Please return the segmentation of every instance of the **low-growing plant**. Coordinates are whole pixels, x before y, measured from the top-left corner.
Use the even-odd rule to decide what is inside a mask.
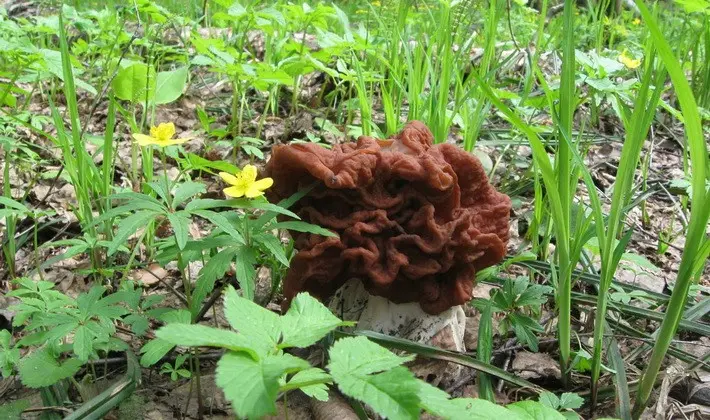
[[[288,348],[312,346],[338,327],[352,324],[340,320],[318,301],[305,293],[297,295],[286,314],[280,316],[238,295],[235,289],[229,286],[224,295],[224,314],[235,332],[198,325],[177,324],[167,325],[155,332],[158,339],[174,345],[193,347],[218,347],[226,351],[217,363],[216,380],[239,417],[254,418],[277,412],[275,402],[280,394],[299,389],[311,397],[326,400],[328,396],[328,386],[334,386],[347,396],[363,402],[379,414],[390,419],[418,419],[422,410],[449,419],[492,418],[526,418],[524,414],[534,411],[541,413],[545,419],[565,418],[553,408],[533,401],[523,401],[502,407],[485,400],[466,398],[452,398],[445,392],[416,378],[403,364],[413,360],[413,356],[399,356],[363,337],[352,337],[337,339],[328,351],[329,361],[325,369],[311,366],[308,362],[289,353]]]
[[[504,335],[512,329],[520,343],[529,346],[531,350],[538,352],[538,342],[537,335],[545,330],[536,320],[540,314],[541,305],[549,300],[546,295],[552,291],[552,287],[538,284],[531,284],[529,277],[520,276],[513,279],[506,279],[503,287],[492,292],[490,300],[482,299],[475,299],[472,304],[482,311],[486,311],[490,303],[492,313],[499,313],[503,315],[500,324],[500,329]]]

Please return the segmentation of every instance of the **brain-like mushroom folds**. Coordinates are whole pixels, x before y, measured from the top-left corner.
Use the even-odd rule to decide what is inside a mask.
[[[481,163],[472,155],[451,144],[432,145],[433,135],[423,123],[410,122],[396,137],[384,141],[362,135],[357,142],[336,145],[330,150],[314,144],[275,145],[266,168],[266,175],[274,179],[274,185],[266,194],[274,203],[318,181],[315,188],[291,208],[304,220],[336,232],[339,238],[292,231],[298,253],[293,259],[283,285],[287,304],[299,291],[306,291],[322,300],[329,298],[350,278],[359,278],[370,294],[384,297],[395,303],[418,302],[426,313],[437,314],[471,299],[476,272],[501,260],[505,254],[509,227],[510,199],[490,185]]]

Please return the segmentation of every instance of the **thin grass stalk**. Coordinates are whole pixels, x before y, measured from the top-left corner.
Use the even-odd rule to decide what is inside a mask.
[[[492,315],[492,304],[490,300],[481,314],[477,339],[476,355],[478,360],[489,365],[492,355],[493,338]],[[495,396],[491,379],[488,375],[482,372],[478,372],[477,375],[478,388],[480,397],[489,401],[495,402]]]
[[[63,89],[69,113],[71,130],[71,140],[75,161],[75,173],[72,178],[80,208],[81,222],[87,226],[91,234],[95,236],[95,227],[93,223],[92,207],[89,192],[93,185],[92,172],[88,166],[91,161],[83,145],[76,93],[71,61],[65,27],[62,13],[59,13],[59,35],[63,77]],[[56,127],[58,131],[64,131],[63,120],[60,125]]]
[[[640,88],[638,89],[633,112],[630,118],[625,118],[626,140],[622,148],[619,165],[612,195],[611,209],[606,224],[606,230],[598,228],[604,226],[604,218],[600,210],[595,211],[597,228],[597,235],[600,247],[601,261],[600,283],[595,317],[594,344],[592,363],[592,410],[596,406],[598,383],[600,377],[604,344],[605,321],[608,299],[608,293],[619,262],[613,255],[623,252],[622,243],[617,241],[623,226],[626,205],[631,199],[634,175],[639,163],[642,149],[660,98],[666,73],[660,69],[653,78],[655,57],[652,47],[648,45],[646,50],[647,56],[645,69]],[[589,193],[597,195],[596,188]],[[653,81],[653,90],[650,89]]]
[[[572,266],[569,253],[571,208],[576,188],[571,188],[571,184],[576,186],[577,179],[572,177],[571,146],[566,142],[560,141],[555,158],[557,187],[560,194],[560,201],[561,211],[559,216],[554,222],[561,225],[559,231],[563,234],[557,236],[557,251],[558,263],[560,267],[558,297],[560,362],[563,375],[563,383],[567,386],[569,375],[569,365],[571,353],[571,272]],[[563,15],[563,46],[562,69],[559,92],[560,101],[559,114],[559,135],[568,139],[572,138],[573,116],[577,99],[575,89],[575,73],[574,14],[575,2],[571,0],[565,0]]]
[[[635,400],[632,416],[636,419],[640,417],[646,407],[660,368],[682,318],[689,289],[695,278],[696,259],[705,240],[705,232],[710,214],[710,192],[706,187],[708,172],[708,152],[704,137],[697,105],[691,89],[681,66],[659,28],[657,23],[643,1],[637,0],[636,3],[648,27],[661,59],[666,67],[673,84],[683,114],[692,168],[692,205],[686,241],[675,285],[648,364],[641,378]]]

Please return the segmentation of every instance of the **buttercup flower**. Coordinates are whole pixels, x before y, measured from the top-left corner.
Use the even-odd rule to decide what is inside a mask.
[[[264,178],[257,181],[257,168],[252,165],[246,165],[239,174],[234,175],[224,172],[219,173],[220,177],[231,186],[223,190],[226,196],[237,198],[244,196],[251,198],[262,196],[264,191],[273,185],[273,178]]]
[[[642,21],[638,18],[635,18],[632,22],[633,25],[639,25],[641,22]]]
[[[138,133],[133,135],[133,137],[140,146],[155,145],[161,147],[180,144],[184,143],[191,139],[192,137],[173,139],[176,131],[174,125],[171,121],[170,123],[162,123],[157,126],[150,127],[150,135],[146,135]]]
[[[640,66],[641,60],[639,59],[634,59],[626,55],[626,50],[624,50],[619,56],[618,58],[619,62],[620,62],[625,65],[628,69],[632,69],[632,70],[637,68]]]

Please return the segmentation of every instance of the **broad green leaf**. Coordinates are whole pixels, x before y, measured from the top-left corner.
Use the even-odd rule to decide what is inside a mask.
[[[227,270],[229,269],[238,249],[233,247],[229,247],[224,249],[210,258],[200,271],[200,274],[196,282],[192,297],[193,301],[191,310],[194,317],[197,315],[201,307],[203,300],[213,291],[216,280],[224,275]]]
[[[507,408],[516,414],[523,420],[565,420],[565,417],[557,411],[541,403],[534,401],[529,400],[525,401],[522,401],[507,405],[506,408]]]
[[[112,86],[115,96],[120,99],[129,101],[135,104],[143,104],[154,99],[156,87],[156,76],[154,68],[150,67],[143,63],[135,63],[121,69],[112,82]]]
[[[289,309],[285,315],[281,317],[282,329],[282,340],[278,347],[284,348],[289,347],[306,347],[315,343],[338,326],[347,325],[352,325],[352,323],[342,321],[331,313],[331,311],[316,299],[305,293],[299,293],[292,301]]]
[[[83,365],[82,361],[75,358],[68,359],[61,363],[53,357],[47,348],[41,348],[21,360],[18,365],[18,371],[23,385],[32,388],[39,388],[52,385],[62,379],[74,376]]]
[[[176,345],[196,347],[206,346],[207,347],[223,347],[238,352],[245,352],[255,358],[259,355],[253,350],[250,342],[243,336],[232,331],[224,330],[208,327],[202,325],[170,324],[161,328],[156,331],[156,336],[165,341]]]
[[[0,405],[0,420],[15,420],[23,418],[22,413],[32,405],[29,399],[26,398]]]
[[[413,356],[402,357],[396,355],[385,348],[370,341],[365,337],[349,337],[338,340],[330,349],[329,352],[331,360],[329,366],[330,370],[334,369],[352,374],[365,375],[390,369],[413,360]]]
[[[288,389],[299,389],[307,395],[321,401],[328,401],[328,388],[326,383],[332,383],[332,377],[320,368],[311,368],[295,373],[288,382],[285,387]],[[323,381],[323,383],[313,385],[301,386],[298,384],[310,383],[316,381]]]
[[[401,357],[376,344],[371,342],[364,337],[352,337],[339,340],[329,349],[330,361],[328,368],[339,388],[344,394],[362,401],[369,405],[380,414],[390,419],[415,419],[419,417],[419,400],[418,395],[420,384],[410,371],[400,365],[413,359],[409,357]]]
[[[509,410],[492,402],[481,399],[462,398],[452,399],[446,392],[423,381],[419,380],[419,392],[420,406],[428,412],[443,418],[454,420],[487,420],[494,419],[517,420],[517,416]]]
[[[157,73],[155,90],[154,103],[159,105],[162,104],[166,104],[177,100],[182,94],[186,84],[188,75],[188,67],[184,66],[175,70],[169,71],[162,71]]]
[[[369,405],[379,414],[391,420],[410,420],[418,419],[420,414],[418,391],[419,387],[418,381],[410,370],[404,367],[398,366],[391,370],[373,375],[361,375],[330,369],[339,389],[346,395],[359,400]],[[363,355],[365,359],[368,355]]]
[[[280,335],[281,325],[281,318],[275,313],[262,307],[250,300],[239,296],[234,288],[231,285],[227,287],[224,300],[224,314],[231,326],[241,334],[260,355],[264,355],[275,350]]]
[[[267,414],[274,413],[276,409],[275,401],[279,388],[279,380],[284,373],[311,368],[306,361],[286,354],[278,356],[268,356],[258,361],[250,358],[242,353],[228,352],[218,361],[216,372],[216,382],[223,390],[226,397],[231,403],[238,416],[244,418],[259,418]]]

